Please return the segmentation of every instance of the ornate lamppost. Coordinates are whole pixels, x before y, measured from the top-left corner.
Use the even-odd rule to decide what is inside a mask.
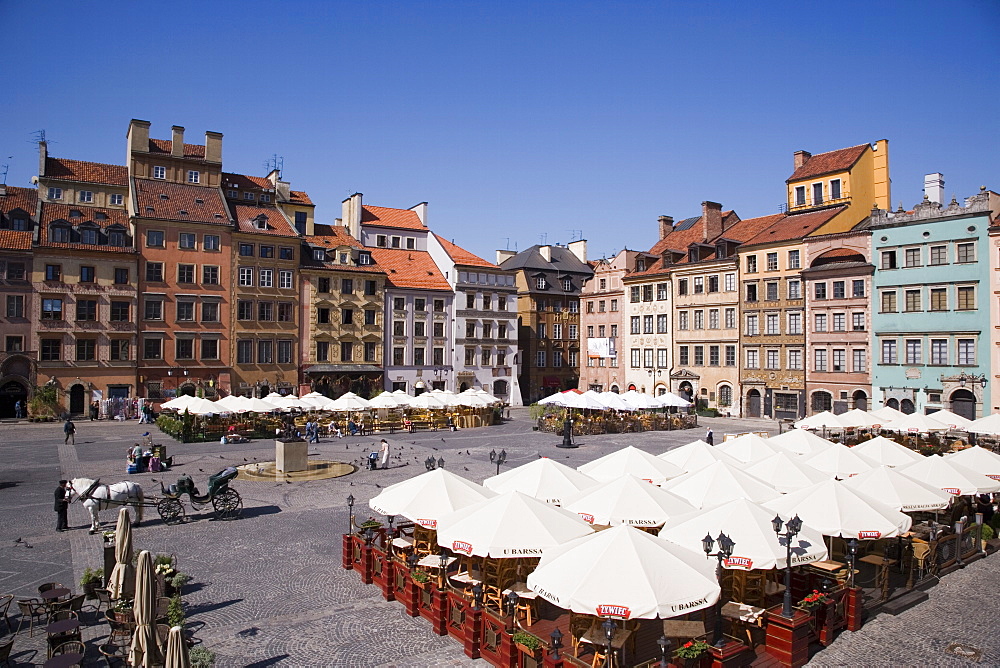
[[[785,587],[782,611],[782,616],[788,618],[792,618],[791,577],[791,553],[792,549],[791,545],[794,538],[800,531],[802,526],[802,521],[797,514],[793,518],[784,523],[785,533],[781,532],[783,522],[778,514],[772,521],[772,526],[780,542],[781,537],[785,539],[786,547],[786,560]],[[851,569],[853,572],[853,563]]]
[[[721,531],[719,535],[715,541],[708,533],[702,540],[703,548],[707,558],[714,556],[718,559],[717,576],[721,589],[723,573],[723,568],[725,560],[732,556],[735,542]],[[722,602],[721,592],[716,604],[715,621],[712,644],[717,647],[721,647],[723,643]],[[713,548],[717,541],[719,550],[713,553]]]

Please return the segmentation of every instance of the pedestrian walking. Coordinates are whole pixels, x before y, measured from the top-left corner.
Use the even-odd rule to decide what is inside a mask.
[[[99,404],[97,401],[93,401],[90,405],[90,420],[93,421],[97,420],[99,415]]]
[[[380,443],[380,447],[379,451],[381,468],[386,470],[389,456],[389,445],[386,439],[382,438]]]
[[[712,428],[708,426],[707,432],[705,438],[705,442],[710,445],[714,445],[714,437]]]
[[[57,522],[56,531],[61,532],[68,530],[68,516],[69,494],[67,488],[68,480],[60,480],[54,494],[54,509],[57,514]]]
[[[67,418],[64,424],[64,432],[65,436],[64,443],[69,444],[75,445],[75,436],[76,428],[71,418]]]
[[[15,409],[15,418],[20,419],[24,417],[23,412],[23,404],[21,400],[17,400],[14,407]]]

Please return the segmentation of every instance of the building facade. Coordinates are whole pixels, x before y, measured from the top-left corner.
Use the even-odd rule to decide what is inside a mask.
[[[38,350],[31,348],[37,318],[32,288],[33,266],[32,242],[37,226],[37,190],[0,185],[0,293],[4,309],[0,314],[0,329],[3,333],[0,361],[0,418],[15,417],[15,406],[19,401],[23,407],[32,394],[37,381]]]
[[[637,251],[624,249],[611,259],[604,258],[591,262],[595,277],[584,284],[581,294],[582,309],[581,328],[585,337],[584,355],[586,360],[585,365],[581,368],[580,389],[585,390],[621,392],[625,391],[625,375],[621,362],[622,352],[619,348],[622,336],[626,300],[623,279],[628,272],[634,270]]]

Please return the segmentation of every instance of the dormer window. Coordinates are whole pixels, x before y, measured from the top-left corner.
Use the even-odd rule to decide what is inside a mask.
[[[155,211],[154,207],[150,206],[146,206],[145,211],[148,213],[154,213]]]
[[[73,218],[80,218],[82,217],[82,213],[78,210],[71,210],[70,213],[70,217]]]
[[[200,204],[204,204],[204,200],[201,198],[195,198],[195,203]]]
[[[125,236],[124,232],[117,230],[112,230],[108,232],[108,245],[116,247],[123,247],[125,244]]]
[[[27,219],[23,217],[15,217],[11,219],[11,230],[19,230],[23,231],[28,229],[27,223]]]
[[[363,251],[359,253],[358,262],[359,265],[373,265],[371,254]]]
[[[188,211],[183,209],[182,209],[178,211],[179,216],[180,215],[188,215]]]
[[[842,197],[841,190],[841,179],[832,179],[830,182],[829,191],[831,200],[837,200]]]
[[[313,254],[314,260],[322,262],[326,260],[326,251],[323,249],[314,249]]]
[[[638,258],[636,261],[636,271],[644,271],[646,268],[645,258]]]
[[[348,264],[349,257],[348,253],[342,252],[340,254],[340,264],[344,265]]]
[[[107,220],[107,215],[103,212],[96,212],[94,215],[94,219],[97,220]]]
[[[254,200],[254,194],[251,192],[245,192],[244,195],[244,199],[247,200]]]
[[[98,233],[96,229],[88,228],[80,230],[81,240],[81,244],[98,245]]]
[[[169,200],[169,196],[167,194],[163,193],[159,194],[159,199],[164,200]]]
[[[546,279],[543,277],[537,277],[535,281],[536,289],[546,289]]]
[[[266,215],[261,214],[253,220],[253,226],[257,229],[264,230],[268,229],[267,222],[268,219]]]
[[[270,195],[266,194],[262,194],[259,201],[264,202],[270,202]]]
[[[795,206],[804,206],[806,203],[806,197],[805,186],[796,186],[794,190],[795,198]]]
[[[571,279],[562,279],[562,286],[564,291],[571,291],[573,287]]]
[[[55,243],[70,243],[71,231],[68,225],[54,225],[50,227],[49,234],[49,241]]]
[[[823,203],[823,183],[816,183],[812,185],[813,193],[813,205],[819,205]]]

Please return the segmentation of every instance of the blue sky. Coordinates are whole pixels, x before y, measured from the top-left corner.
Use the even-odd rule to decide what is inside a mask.
[[[329,223],[340,214],[340,200],[359,190],[370,204],[404,208],[426,200],[432,229],[490,260],[498,248],[567,241],[582,233],[594,258],[625,248],[648,249],[655,241],[658,214],[686,217],[700,213],[700,202],[711,198],[746,218],[778,211],[797,148],[817,153],[888,137],[893,202],[911,206],[921,199],[923,173],[943,171],[948,195],[969,196],[982,184],[999,191],[1000,4],[994,0],[811,3],[791,2],[198,2],[46,2],[43,14],[36,3],[0,1],[0,21],[6,35],[4,96],[0,97],[0,163],[9,164],[8,184],[25,186],[38,167],[31,132],[45,128],[54,156],[124,164],[127,122],[133,117],[152,121],[152,137],[169,138],[171,124],[186,126],[188,142],[201,142],[205,129],[224,132],[224,167],[229,171],[264,175],[264,162],[274,153],[284,157],[285,177],[316,201],[318,220]]]

